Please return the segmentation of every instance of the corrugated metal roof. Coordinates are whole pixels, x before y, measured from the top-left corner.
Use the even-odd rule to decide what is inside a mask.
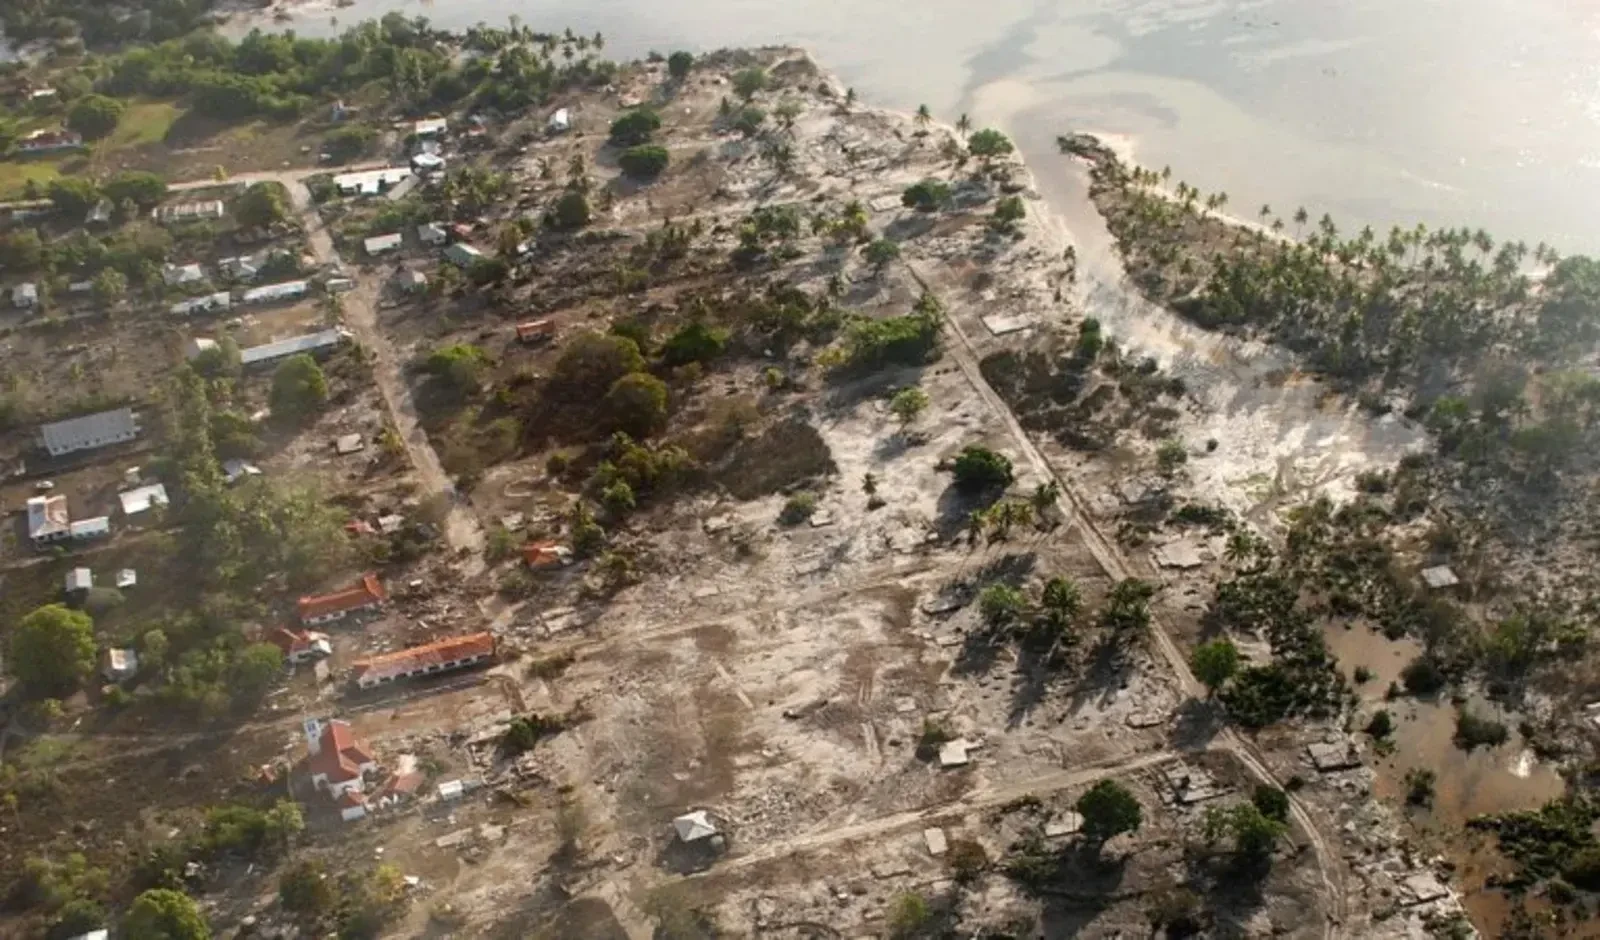
[[[304,280],[298,280],[266,285],[245,291],[241,296],[241,301],[247,303],[287,299],[304,295],[309,289],[309,282]]]
[[[332,329],[276,341],[240,351],[241,364],[247,366],[305,352],[311,352],[337,345],[343,341],[347,335],[342,329]]]
[[[44,425],[40,429],[41,437],[47,449],[53,453],[65,452],[99,446],[105,443],[137,434],[139,430],[136,415],[130,407],[88,415]]]

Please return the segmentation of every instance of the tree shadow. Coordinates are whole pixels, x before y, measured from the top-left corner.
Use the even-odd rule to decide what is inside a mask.
[[[1070,662],[1069,651],[1050,641],[1043,641],[1028,636],[1017,648],[1016,682],[1013,687],[1011,705],[1007,720],[1007,729],[1014,729],[1020,726],[1044,699],[1047,693],[1054,684],[1068,677]]]
[[[1101,636],[1089,650],[1082,676],[1074,690],[1068,711],[1075,712],[1091,704],[1106,706],[1117,693],[1128,686],[1133,672],[1132,666],[1118,637],[1110,632]]]
[[[1184,751],[1204,750],[1226,725],[1225,713],[1220,703],[1216,701],[1190,698],[1182,703],[1176,713],[1169,732],[1168,741],[1173,748]]]
[[[939,496],[935,509],[934,528],[941,539],[951,539],[965,534],[972,513],[986,509],[1000,500],[1005,492],[1000,488],[991,488],[980,493],[972,493],[964,490],[952,483]]]
[[[1241,855],[1221,855],[1196,851],[1186,852],[1185,865],[1187,883],[1201,890],[1207,910],[1213,919],[1216,932],[1222,936],[1244,936],[1249,934],[1249,922],[1266,902],[1265,884],[1271,873],[1271,859],[1254,859]]]

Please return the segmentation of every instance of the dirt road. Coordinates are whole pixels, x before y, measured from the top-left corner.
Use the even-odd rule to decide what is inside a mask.
[[[1071,524],[1077,528],[1100,567],[1113,579],[1122,580],[1133,576],[1133,570],[1114,541],[1104,535],[1087,512],[1082,496],[1051,465],[1029,437],[1007,405],[982,375],[976,347],[947,307],[945,317],[948,332],[955,341],[944,347],[996,417],[1002,421],[1036,476],[1057,483],[1061,494],[1056,504]],[[1332,908],[1326,937],[1341,938],[1347,900],[1337,872],[1337,857],[1301,802],[1290,793],[1291,816],[1311,843]],[[1189,698],[1200,698],[1204,690],[1191,671],[1187,660],[1165,625],[1152,614],[1150,635]],[[1225,728],[1214,738],[1212,749],[1227,751],[1261,781],[1282,788],[1282,784],[1266,766],[1251,744],[1230,728]],[[907,261],[905,266],[925,291],[931,289],[927,280]]]
[[[382,284],[376,275],[364,274],[355,277],[356,289],[341,295],[344,322],[364,349],[371,355],[374,378],[392,421],[428,495],[447,498],[450,507],[445,520],[445,538],[460,557],[464,575],[471,577],[484,571],[484,532],[474,513],[443,468],[429,438],[421,426],[409,383],[405,379],[402,360],[378,324],[377,311]],[[266,179],[282,183],[288,190],[293,207],[301,218],[312,254],[320,264],[342,264],[330,233],[326,230],[303,179],[309,172],[263,175],[251,181]]]

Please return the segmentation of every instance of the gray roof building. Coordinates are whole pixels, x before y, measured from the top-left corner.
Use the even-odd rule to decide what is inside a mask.
[[[296,354],[315,352],[336,346],[348,339],[348,334],[343,329],[332,329],[276,341],[240,351],[240,360],[243,367],[265,363]]]
[[[103,447],[134,440],[141,431],[137,415],[132,408],[125,407],[44,425],[40,429],[41,445],[54,457],[78,451]]]

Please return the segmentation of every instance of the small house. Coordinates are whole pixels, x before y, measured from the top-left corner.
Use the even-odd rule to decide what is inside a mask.
[[[497,652],[493,633],[481,632],[452,638],[358,661],[352,665],[352,678],[359,688],[368,689],[393,682],[467,668],[491,661]]]
[[[444,157],[437,154],[427,153],[420,153],[412,157],[411,162],[412,168],[420,174],[425,174],[443,170],[447,162]]]
[[[524,322],[516,324],[515,331],[518,341],[528,345],[547,341],[555,335],[555,322],[547,317],[537,320]]]
[[[215,340],[204,337],[193,337],[185,342],[185,358],[191,361],[218,348],[218,344]]]
[[[364,248],[368,256],[377,256],[397,250],[402,246],[402,237],[398,232],[364,239]]]
[[[126,407],[43,425],[40,430],[40,443],[51,456],[58,457],[77,451],[93,449],[130,441],[137,437],[141,430],[136,413],[131,408]]]
[[[68,571],[65,577],[65,590],[69,595],[82,592],[87,592],[94,587],[92,570],[82,567],[77,567]]]
[[[560,108],[552,114],[547,122],[547,131],[552,134],[559,134],[567,132],[571,127],[571,118],[569,108]]]
[[[1430,590],[1438,591],[1456,587],[1460,584],[1460,580],[1451,568],[1441,565],[1424,569],[1420,572],[1424,582]]]
[[[334,177],[334,184],[341,194],[347,196],[376,196],[413,175],[408,167],[386,167],[377,169],[338,175]]]
[[[18,309],[31,309],[37,306],[39,302],[39,292],[36,284],[30,282],[16,285],[11,292],[11,298],[13,306]]]
[[[571,564],[571,550],[553,541],[538,541],[524,546],[523,553],[525,563],[531,568],[537,570],[551,569]]]
[[[419,138],[437,137],[448,132],[448,120],[444,118],[433,118],[416,121],[413,127],[413,133]]]
[[[115,577],[115,584],[118,589],[125,589],[133,587],[137,585],[137,570],[127,568],[118,571]]]
[[[138,487],[119,494],[119,500],[124,514],[129,516],[141,514],[155,507],[168,505],[168,496],[163,484],[155,483]]]
[[[227,291],[219,291],[214,293],[178,302],[171,307],[171,313],[175,316],[185,317],[197,314],[228,310],[232,305],[232,297]]]
[[[446,259],[463,268],[470,268],[486,257],[483,252],[469,244],[459,242],[449,246],[445,252]]]
[[[260,266],[256,259],[240,256],[221,259],[217,264],[218,269],[224,276],[238,280],[245,281],[252,280],[258,275]]]
[[[333,277],[328,279],[324,283],[324,290],[330,294],[346,293],[355,289],[356,285],[355,280],[345,277]]]
[[[336,453],[341,456],[351,455],[359,452],[365,448],[364,439],[358,432],[339,436],[334,443]]]
[[[376,574],[368,572],[354,585],[329,594],[304,596],[298,600],[298,614],[300,622],[306,626],[342,620],[351,614],[380,609],[387,599],[386,593]]]
[[[29,538],[37,549],[52,543],[70,537],[70,518],[66,496],[35,496],[27,500],[27,521]]]
[[[85,219],[85,226],[100,226],[109,224],[113,218],[114,208],[109,200],[101,199],[87,213]]]
[[[279,627],[267,636],[266,640],[282,650],[287,661],[291,663],[300,663],[332,656],[331,639],[325,634],[307,630],[295,630],[285,627]]]
[[[223,477],[225,484],[231,485],[249,476],[259,476],[262,472],[260,468],[242,459],[234,458],[223,462],[222,467]]]
[[[418,239],[425,244],[432,246],[442,245],[447,241],[448,235],[444,227],[434,221],[417,226]]]
[[[205,279],[204,271],[198,263],[192,263],[184,265],[169,264],[163,266],[163,279],[170,286],[180,286],[199,282]]]
[[[66,130],[39,129],[25,136],[17,142],[16,147],[19,152],[25,154],[41,154],[81,148],[83,144],[83,137],[78,133]]]
[[[102,651],[100,659],[100,673],[108,682],[119,683],[137,676],[139,665],[136,651],[130,648],[109,648]]]
[[[110,517],[100,516],[74,521],[69,526],[69,535],[73,540],[82,541],[106,537],[111,534]]]
[[[673,822],[673,828],[678,839],[685,843],[697,842],[717,836],[719,831],[706,810],[699,810],[676,817]]]

